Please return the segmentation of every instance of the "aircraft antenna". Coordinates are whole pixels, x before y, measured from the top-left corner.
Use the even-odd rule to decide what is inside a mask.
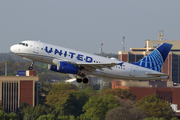
[[[101,43],[101,55],[102,57],[103,47],[103,43]]]
[[[122,51],[125,51],[125,36],[123,36],[123,43],[122,41],[123,46]]]

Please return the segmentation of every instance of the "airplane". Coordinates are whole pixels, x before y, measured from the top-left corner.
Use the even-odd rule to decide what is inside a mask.
[[[88,81],[87,75],[91,75],[109,78],[113,79],[136,80],[151,80],[168,79],[168,75],[160,72],[164,62],[171,49],[172,45],[168,43],[164,43],[153,51],[148,55],[140,60],[139,62],[135,63],[129,63],[121,61],[115,58],[108,58],[100,56],[79,51],[46,43],[45,43],[38,41],[26,40],[11,46],[10,49],[12,52],[20,56],[24,59],[29,60],[31,61],[31,65],[29,66],[29,70],[33,70],[34,61],[36,61],[49,64],[48,65],[48,69],[56,72],[72,74],[76,75],[76,81],[79,83],[83,82],[84,83],[88,83],[89,79]]]

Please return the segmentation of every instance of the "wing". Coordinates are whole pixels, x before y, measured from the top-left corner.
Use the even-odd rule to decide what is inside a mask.
[[[78,62],[74,62],[66,60],[62,60],[54,59],[53,62],[55,65],[59,64],[57,63],[61,61],[65,62],[78,66],[80,68],[89,72],[92,72],[96,70],[97,69],[101,70],[102,72],[103,70],[103,68],[111,69],[113,66],[118,65],[123,66],[121,65],[125,62],[121,63],[90,63]]]
[[[97,69],[101,70],[102,72],[104,67],[105,68],[106,68],[111,70],[111,66],[112,67],[116,65],[120,65],[117,63],[78,63],[80,62],[76,63],[77,65],[84,68],[84,70],[91,72],[96,70]]]

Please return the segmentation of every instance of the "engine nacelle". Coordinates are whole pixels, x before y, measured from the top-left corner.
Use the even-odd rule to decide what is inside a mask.
[[[48,65],[48,69],[49,69],[56,72],[67,73],[74,74],[78,74],[79,68],[76,66],[72,64],[65,62],[60,61],[57,65],[58,66],[52,65]]]

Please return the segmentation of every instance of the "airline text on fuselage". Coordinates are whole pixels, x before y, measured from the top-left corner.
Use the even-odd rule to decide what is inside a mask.
[[[83,61],[84,56],[85,58],[85,62],[91,63],[93,60],[93,58],[89,56],[85,56],[81,54],[77,54],[77,58],[76,56],[77,60],[82,61]],[[54,52],[55,56],[57,54],[59,54],[61,57],[62,53],[63,55],[62,50],[55,49]],[[46,45],[45,52],[50,53],[52,53],[53,52],[53,48],[49,48],[51,49],[49,51],[47,46]],[[70,52],[69,51],[69,55],[71,59],[76,55],[76,53]],[[64,56],[65,58],[68,54],[68,52],[66,51],[64,51]]]

